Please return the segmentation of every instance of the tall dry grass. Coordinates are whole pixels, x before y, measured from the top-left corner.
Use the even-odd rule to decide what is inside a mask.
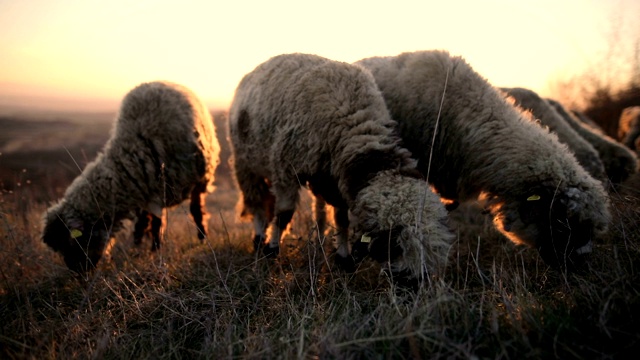
[[[163,247],[158,253],[151,253],[149,243],[134,247],[128,229],[119,233],[94,273],[81,278],[68,271],[59,256],[51,252],[40,240],[40,217],[47,205],[36,200],[39,190],[25,186],[2,194],[0,202],[0,346],[1,358],[430,358],[618,358],[638,348],[640,311],[638,201],[631,191],[613,196],[615,218],[611,233],[597,245],[586,271],[568,274],[549,269],[533,250],[511,245],[492,228],[490,220],[472,205],[463,206],[451,214],[458,237],[446,274],[414,294],[397,294],[380,272],[380,265],[366,260],[353,275],[332,269],[331,236],[320,240],[315,233],[309,197],[304,197],[277,262],[259,258],[251,253],[251,225],[237,222],[235,210],[237,190],[225,185],[209,196],[207,206],[211,214],[209,239],[200,245],[185,204],[169,212]]]
[[[316,233],[308,194],[304,194],[276,262],[252,255],[251,225],[237,221],[235,210],[238,195],[223,165],[218,190],[207,198],[210,233],[204,244],[199,242],[186,204],[170,210],[161,250],[152,254],[149,242],[134,246],[129,227],[117,235],[94,273],[81,277],[67,270],[61,258],[45,246],[40,239],[41,217],[50,202],[60,197],[74,170],[67,153],[45,160],[46,171],[39,172],[38,156],[0,154],[0,169],[13,161],[23,161],[27,171],[3,175],[0,206],[0,359],[135,358],[206,358],[211,359],[264,358],[415,358],[584,359],[625,357],[639,349],[640,329],[640,176],[611,194],[614,218],[609,235],[597,243],[586,270],[567,274],[547,267],[534,250],[513,245],[492,228],[491,220],[474,204],[464,204],[450,214],[457,237],[446,273],[414,294],[397,292],[380,272],[380,265],[366,259],[352,275],[332,268],[332,230],[323,238]]]

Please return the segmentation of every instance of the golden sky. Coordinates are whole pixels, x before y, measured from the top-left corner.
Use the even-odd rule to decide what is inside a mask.
[[[445,49],[462,56],[480,73],[496,86],[522,86],[544,93],[551,79],[584,67],[606,46],[604,40],[614,17],[640,14],[638,0],[543,0],[423,1],[275,0],[254,1],[236,0],[221,1],[163,0],[136,1],[124,0],[0,0],[0,107],[12,105],[74,109],[114,110],[126,92],[142,81],[170,80],[190,87],[214,109],[228,106],[240,77],[271,56],[292,52],[306,52],[348,62],[375,55],[393,55],[405,51],[429,49]]]

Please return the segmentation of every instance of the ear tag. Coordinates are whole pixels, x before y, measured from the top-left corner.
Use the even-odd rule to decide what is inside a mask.
[[[536,194],[529,196],[527,199],[527,201],[535,201],[540,200],[541,197],[538,195],[534,195]]]
[[[70,233],[71,237],[75,239],[83,235],[81,231],[77,229],[74,229],[70,231]]]
[[[363,234],[361,238],[361,242],[364,243],[370,243],[371,241],[371,237],[365,234]]]

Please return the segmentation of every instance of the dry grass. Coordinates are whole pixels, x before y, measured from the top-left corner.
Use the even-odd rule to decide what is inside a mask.
[[[251,252],[251,225],[235,221],[236,190],[225,182],[208,198],[207,206],[211,214],[209,240],[199,244],[185,204],[170,211],[162,250],[152,254],[148,243],[135,247],[127,231],[120,232],[95,273],[84,278],[77,277],[40,241],[40,217],[48,202],[61,195],[49,187],[24,184],[3,192],[0,198],[0,348],[0,358],[154,358],[536,358],[619,358],[639,348],[640,294],[640,232],[639,187],[632,183],[619,194],[613,195],[615,219],[609,236],[598,243],[588,268],[577,274],[565,274],[545,267],[535,251],[512,245],[493,229],[489,219],[470,204],[451,213],[459,237],[446,274],[414,294],[396,294],[375,263],[366,260],[354,274],[346,274],[332,268],[330,236],[320,242],[314,230],[309,197],[304,197],[277,262],[255,257]]]

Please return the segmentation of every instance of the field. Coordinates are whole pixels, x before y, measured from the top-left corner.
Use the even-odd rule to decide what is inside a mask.
[[[473,204],[466,204],[451,213],[452,225],[458,236],[446,273],[412,295],[396,291],[381,273],[379,264],[365,260],[352,275],[332,268],[332,233],[320,238],[314,230],[310,198],[305,191],[278,260],[272,261],[252,255],[251,224],[240,222],[235,213],[238,194],[228,173],[229,148],[224,136],[224,113],[216,113],[224,163],[218,168],[216,191],[208,196],[210,237],[200,244],[185,204],[169,211],[162,250],[152,253],[148,242],[135,247],[128,228],[118,234],[94,273],[80,277],[67,270],[60,256],[50,251],[40,239],[41,215],[105,143],[113,114],[68,114],[0,117],[0,327],[0,359],[49,359],[94,358],[125,359],[202,358],[229,359],[300,358],[345,359],[380,358],[603,359],[624,358],[640,350],[640,184],[638,177],[611,193],[613,221],[609,234],[598,242],[586,268],[574,274],[548,268],[534,250],[511,244],[492,228],[491,220]]]

